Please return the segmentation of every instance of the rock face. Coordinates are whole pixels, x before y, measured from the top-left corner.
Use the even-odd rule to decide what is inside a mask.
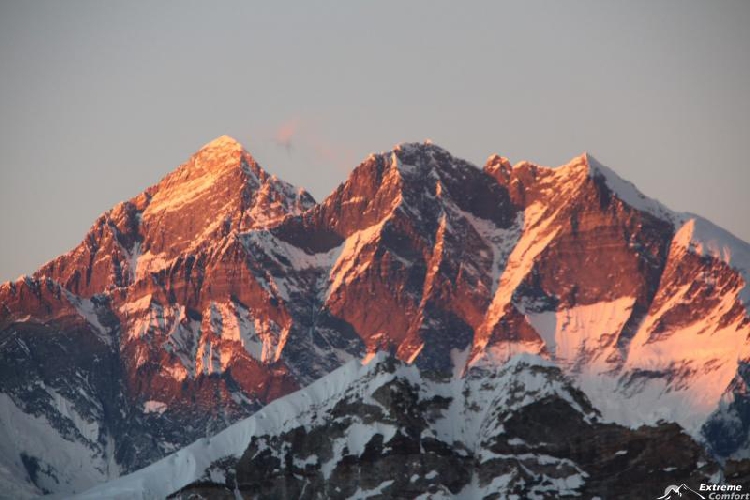
[[[276,399],[314,381],[347,362],[387,350],[435,378],[497,368],[520,352],[548,358],[580,387],[605,421],[633,426],[675,421],[721,456],[743,458],[748,451],[750,423],[743,370],[749,361],[750,246],[699,217],[671,212],[586,154],[556,169],[491,156],[482,170],[431,144],[402,144],[389,152],[368,156],[328,198],[318,204],[305,192],[271,176],[232,138],[214,139],[154,187],[102,215],[79,246],[28,276],[0,286],[0,418],[3,428],[19,431],[0,435],[0,482],[20,497],[45,492],[74,492],[142,467],[199,438],[212,435]]]
[[[600,421],[600,416],[587,399],[556,366],[531,355],[518,355],[497,369],[471,368],[464,378],[431,378],[417,368],[380,353],[365,366],[354,361],[297,393],[279,399],[254,416],[229,428],[209,441],[199,442],[145,469],[84,494],[81,498],[108,497],[136,492],[135,498],[160,498],[174,491],[169,498],[187,499],[208,498],[288,499],[343,498],[657,498],[668,484],[700,484],[718,476],[719,467],[678,425],[666,423],[634,429]]]

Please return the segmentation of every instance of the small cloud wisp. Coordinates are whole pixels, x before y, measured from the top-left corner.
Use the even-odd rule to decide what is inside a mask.
[[[295,117],[281,124],[275,132],[274,139],[277,145],[287,150],[287,152],[291,152],[295,146],[295,140],[298,133],[300,122],[299,118]]]

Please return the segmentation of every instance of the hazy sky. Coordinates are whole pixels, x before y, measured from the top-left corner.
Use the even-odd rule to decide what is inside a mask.
[[[99,214],[155,183],[206,142],[224,133],[237,137],[267,170],[324,198],[369,152],[387,150],[398,142],[429,139],[480,166],[491,153],[557,166],[585,150],[673,209],[697,212],[750,241],[750,2],[637,1],[459,2],[156,2],[0,1],[0,281],[33,271],[45,261],[76,246]]]

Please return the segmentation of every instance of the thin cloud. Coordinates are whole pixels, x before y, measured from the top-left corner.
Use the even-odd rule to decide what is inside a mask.
[[[295,148],[295,143],[297,138],[300,125],[300,120],[297,116],[281,124],[276,131],[274,135],[274,140],[276,144],[290,152]]]
[[[327,165],[343,172],[348,172],[354,165],[355,154],[347,146],[330,140],[319,133],[316,120],[305,119],[295,116],[285,121],[272,132],[272,140],[277,146],[286,150],[289,154],[300,155],[311,160],[315,163]]]

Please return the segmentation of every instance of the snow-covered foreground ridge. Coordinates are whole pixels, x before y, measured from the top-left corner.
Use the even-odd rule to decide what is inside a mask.
[[[632,460],[633,474],[652,475],[652,480],[634,487],[650,493],[653,481],[716,476],[718,469],[686,435],[667,425],[633,430],[601,422],[598,413],[553,363],[522,353],[494,371],[472,369],[465,378],[425,378],[415,365],[405,365],[381,351],[365,365],[354,360],[298,392],[279,399],[246,420],[233,425],[210,439],[202,439],[146,468],[74,497],[81,499],[161,499],[182,489],[186,498],[211,498],[211,494],[233,493],[236,498],[298,498],[296,491],[306,491],[310,498],[367,498],[379,494],[431,498],[479,498],[493,493],[510,498],[529,498],[632,490],[629,479],[611,480],[604,464],[615,461],[620,468]],[[637,443],[646,438],[684,447],[676,453],[688,455],[665,460],[657,472],[651,469],[662,453],[645,450]],[[569,442],[587,441],[571,453]],[[316,433],[324,440],[316,445]],[[600,453],[591,464],[590,455]]]
[[[212,463],[224,457],[239,458],[248,446],[252,437],[267,434],[277,434],[299,425],[309,425],[311,417],[319,410],[324,410],[337,401],[357,381],[373,373],[385,354],[379,354],[373,362],[364,365],[358,361],[349,362],[325,377],[314,382],[298,392],[288,395],[273,402],[247,419],[232,425],[215,436],[202,439],[159,461],[150,466],[106,484],[94,488],[73,498],[84,499],[161,499],[187,485],[204,477]],[[383,378],[393,377],[393,374],[382,374]]]

